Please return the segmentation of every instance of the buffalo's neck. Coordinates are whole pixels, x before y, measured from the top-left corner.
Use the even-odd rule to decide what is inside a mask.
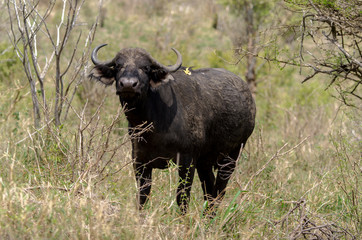
[[[153,90],[150,89],[144,99],[140,100],[135,104],[126,105],[126,116],[130,127],[135,127],[146,124],[152,124],[154,128],[156,128],[158,132],[162,132],[167,131],[176,116],[177,110],[177,106],[176,97],[173,90],[171,85],[168,84]]]

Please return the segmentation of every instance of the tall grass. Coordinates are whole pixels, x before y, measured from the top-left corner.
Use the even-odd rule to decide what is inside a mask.
[[[203,217],[202,213],[207,204],[203,202],[201,186],[196,175],[193,185],[189,211],[185,216],[181,216],[176,201],[177,177],[177,166],[173,165],[165,170],[155,170],[150,201],[142,212],[136,210],[136,187],[133,171],[130,144],[131,137],[127,135],[127,124],[118,100],[112,88],[104,88],[92,82],[85,83],[80,87],[69,114],[68,121],[58,128],[50,124],[44,124],[42,130],[36,131],[32,128],[30,97],[24,85],[20,71],[13,71],[0,81],[0,239],[305,239],[357,239],[362,232],[361,213],[361,114],[359,109],[345,107],[324,91],[324,87],[316,82],[300,85],[298,75],[292,68],[280,71],[278,67],[270,65],[261,69],[256,97],[257,109],[257,125],[240,158],[227,190],[226,195],[214,218]],[[167,5],[165,9],[157,5],[157,13],[148,20],[147,15],[137,14],[132,1],[124,1],[121,15],[109,2],[107,12],[112,17],[106,19],[104,28],[98,30],[98,42],[108,42],[118,37],[112,44],[126,45],[135,44],[144,47],[166,64],[174,56],[165,53],[169,44],[178,45],[185,58],[184,65],[225,67],[236,72],[243,69],[242,63],[236,66],[227,63],[231,56],[225,49],[231,49],[230,40],[218,37],[220,33],[210,29],[212,21],[211,15],[203,22],[199,18],[193,21],[193,10],[178,9],[164,19],[164,15],[173,5]],[[184,29],[176,28],[170,32],[158,26],[163,18],[164,23],[177,25],[185,19]],[[154,37],[164,40],[161,46],[154,46]],[[217,47],[224,50],[221,57],[212,51]],[[115,54],[112,49],[106,49],[104,58]],[[189,28],[195,22],[199,28]],[[185,35],[186,30],[192,31],[189,35]],[[88,11],[93,12],[90,4]],[[11,67],[17,70],[16,64]]]
[[[102,104],[87,113],[87,106],[73,111],[73,121],[58,129],[47,126],[35,135],[29,129],[30,121],[23,121],[20,113],[20,120],[3,123],[0,163],[0,194],[1,198],[0,237],[9,239],[30,238],[36,239],[63,238],[84,239],[124,238],[145,239],[171,239],[188,238],[199,239],[298,238],[317,236],[327,239],[332,237],[354,239],[361,233],[361,222],[360,187],[361,177],[359,116],[355,112],[340,106],[332,101],[321,105],[291,106],[284,111],[272,111],[273,117],[267,119],[263,113],[266,109],[262,96],[257,95],[258,110],[257,126],[242,155],[228,187],[226,196],[214,219],[205,218],[202,214],[204,205],[200,183],[196,176],[192,191],[190,209],[186,216],[180,215],[175,199],[177,184],[177,166],[172,166],[166,170],[155,170],[151,199],[142,213],[136,211],[135,200],[136,187],[131,164],[130,144],[121,107],[117,113],[109,104],[117,99],[110,93]],[[274,110],[274,101],[283,106],[285,100],[291,102],[298,91],[306,91],[297,84],[290,96],[282,96],[269,99]],[[8,139],[17,123],[18,131],[23,133]],[[318,102],[319,93],[315,91],[314,96]]]

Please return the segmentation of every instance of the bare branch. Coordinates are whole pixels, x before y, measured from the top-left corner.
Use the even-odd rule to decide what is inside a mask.
[[[46,8],[42,8],[39,3],[41,1],[13,0],[7,0],[7,10],[10,21],[10,29],[8,33],[9,37],[18,57],[22,62],[25,75],[29,82],[33,105],[34,124],[36,128],[40,127],[43,119],[46,123],[51,118],[49,114],[53,114],[54,124],[58,126],[66,119],[70,108],[70,104],[74,97],[80,83],[84,80],[84,76],[79,77],[82,71],[86,71],[89,53],[90,44],[93,40],[99,13],[96,16],[96,22],[89,31],[87,35],[82,34],[83,31],[79,31],[77,38],[73,38],[75,28],[79,26],[77,23],[84,1],[62,0],[62,9],[58,24],[54,27],[50,25],[52,18],[56,1],[50,1]],[[45,81],[51,73],[55,75],[49,78],[55,79],[55,93],[47,97],[46,90]],[[48,102],[53,102],[53,109],[48,109]],[[84,48],[80,43],[85,40]],[[69,93],[73,90],[72,94],[69,98]],[[38,89],[41,95],[38,97]],[[77,61],[76,67],[72,68]],[[37,100],[41,96],[42,100]]]

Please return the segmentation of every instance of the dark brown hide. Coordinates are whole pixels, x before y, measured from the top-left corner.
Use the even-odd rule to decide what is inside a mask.
[[[104,64],[97,62],[90,76],[108,85],[115,82],[116,87],[121,103],[130,109],[126,113],[130,129],[146,122],[153,125],[152,131],[144,133],[140,139],[132,141],[132,149],[135,173],[139,188],[138,203],[141,209],[150,195],[152,172],[152,168],[167,168],[171,159],[178,164],[180,180],[177,192],[177,202],[182,212],[186,212],[195,169],[198,173],[204,193],[204,199],[210,202],[209,207],[221,200],[224,195],[226,186],[234,169],[240,151],[253,131],[255,122],[255,104],[250,91],[246,83],[236,75],[223,69],[216,69],[208,68],[188,71],[192,74],[186,74],[185,68],[179,68],[181,55],[171,72],[156,62],[145,50],[136,48],[128,48],[120,51],[114,59]],[[217,170],[216,177],[212,170]]]

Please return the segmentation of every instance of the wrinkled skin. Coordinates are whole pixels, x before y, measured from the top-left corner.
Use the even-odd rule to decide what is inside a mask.
[[[253,131],[255,122],[255,104],[247,84],[237,76],[223,69],[216,69],[208,68],[196,70],[191,70],[191,75],[186,74],[184,68],[180,68],[181,62],[170,71],[157,63],[145,50],[136,48],[128,48],[120,51],[113,60],[104,63],[94,60],[95,66],[89,76],[109,86],[115,82],[116,89],[121,103],[129,109],[126,113],[129,124],[130,133],[136,127],[146,122],[152,124],[152,130],[142,134],[142,138],[132,140],[132,154],[134,161],[134,169],[139,189],[138,198],[138,205],[141,210],[150,195],[153,168],[168,168],[170,159],[178,164],[180,178],[177,193],[177,201],[182,213],[186,213],[195,170],[198,172],[204,194],[204,199],[209,201],[209,206],[213,207],[215,203],[219,203],[225,194],[225,189],[235,167],[238,156]],[[217,170],[216,177],[212,170]],[[94,50],[95,57],[98,49]]]

